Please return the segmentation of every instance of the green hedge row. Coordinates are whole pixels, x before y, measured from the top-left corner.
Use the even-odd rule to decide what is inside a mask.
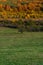
[[[43,20],[34,20],[28,19],[30,20],[25,20],[23,21],[21,20],[13,22],[11,21],[6,20],[5,22],[5,20],[1,21],[0,22],[0,26],[3,26],[13,28],[18,28],[19,31],[43,31]]]

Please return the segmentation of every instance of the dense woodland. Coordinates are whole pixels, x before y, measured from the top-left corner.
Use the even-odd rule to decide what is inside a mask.
[[[0,26],[4,26],[8,27],[19,28],[20,32],[21,30],[26,31],[24,30],[29,31],[43,31],[43,0],[35,0],[37,1],[33,0],[0,0]]]

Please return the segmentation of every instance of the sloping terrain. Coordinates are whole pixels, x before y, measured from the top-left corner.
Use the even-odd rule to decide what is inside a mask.
[[[0,65],[43,65],[43,32],[30,32],[28,33],[29,32],[25,32],[22,34],[18,33],[16,29],[2,28],[0,28]]]

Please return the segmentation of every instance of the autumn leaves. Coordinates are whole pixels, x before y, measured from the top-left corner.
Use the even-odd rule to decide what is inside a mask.
[[[13,3],[13,5],[7,4],[2,4],[1,2],[0,7],[0,18],[4,17],[2,18],[9,19],[7,18],[11,19],[10,18],[13,19],[14,23],[16,18],[16,20],[19,19],[25,19],[36,18],[34,19],[39,18],[41,18],[39,17],[43,18],[43,12],[42,14],[43,10],[43,9],[42,5],[43,7],[42,3],[43,1],[41,2],[28,2],[25,0],[26,1],[19,0],[14,2]],[[3,0],[3,2],[7,2],[7,0]],[[10,0],[13,1],[14,1],[15,0]],[[0,1],[1,1],[2,0],[0,0]],[[3,17],[1,17],[1,16],[2,16]]]

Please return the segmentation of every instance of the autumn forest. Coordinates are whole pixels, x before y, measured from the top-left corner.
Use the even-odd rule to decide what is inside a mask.
[[[26,30],[31,31],[31,30],[34,31],[40,31],[41,30],[42,32],[43,28],[43,0],[35,0],[37,1],[33,0],[0,0],[0,26],[5,26],[17,28],[24,28],[22,29],[26,28]]]

